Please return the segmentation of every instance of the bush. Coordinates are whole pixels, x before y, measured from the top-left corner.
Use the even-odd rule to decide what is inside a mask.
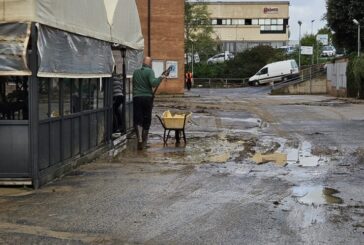
[[[360,57],[360,58],[352,56],[349,60],[349,63],[347,69],[347,81],[348,96],[357,98],[364,99],[364,58]]]
[[[247,78],[255,74],[264,66],[267,64],[277,61],[285,60],[286,58],[281,50],[275,49],[269,46],[259,46],[252,49],[243,52],[236,55],[234,59],[226,62],[225,63],[209,65],[205,63],[195,65],[194,70],[194,77],[199,78]]]

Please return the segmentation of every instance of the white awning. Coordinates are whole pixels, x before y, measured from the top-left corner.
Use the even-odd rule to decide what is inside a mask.
[[[66,31],[106,41],[120,44],[131,48],[140,50],[144,48],[144,42],[142,34],[139,16],[135,0],[41,0],[0,0],[0,22],[36,22]]]

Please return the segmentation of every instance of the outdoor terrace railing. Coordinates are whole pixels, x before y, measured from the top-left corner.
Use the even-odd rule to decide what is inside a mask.
[[[248,86],[248,79],[250,78],[194,78],[193,88],[229,88],[244,87]]]

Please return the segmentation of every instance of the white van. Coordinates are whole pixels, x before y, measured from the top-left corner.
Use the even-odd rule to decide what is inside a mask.
[[[257,86],[261,84],[274,82],[279,81],[284,81],[298,76],[299,74],[299,69],[297,64],[295,60],[285,60],[287,61],[282,61],[269,64],[265,66],[249,79],[249,84]]]

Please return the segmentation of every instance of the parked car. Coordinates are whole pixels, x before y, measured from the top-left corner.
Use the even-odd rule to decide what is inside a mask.
[[[269,64],[268,64],[258,71],[255,75],[250,78],[249,79],[249,84],[257,86],[261,84],[279,81],[285,81],[293,78],[299,76],[299,69],[297,64],[295,60],[284,60],[286,61],[281,61]]]
[[[282,46],[278,48],[283,51],[285,54],[289,55],[294,53],[295,49],[293,46]]]
[[[233,54],[229,52],[224,52],[226,53],[220,53],[208,59],[207,62],[209,64],[213,64],[222,63],[228,60],[234,59],[234,55]]]
[[[332,46],[324,46],[322,49],[321,56],[326,57],[332,57],[336,56],[336,49]]]

